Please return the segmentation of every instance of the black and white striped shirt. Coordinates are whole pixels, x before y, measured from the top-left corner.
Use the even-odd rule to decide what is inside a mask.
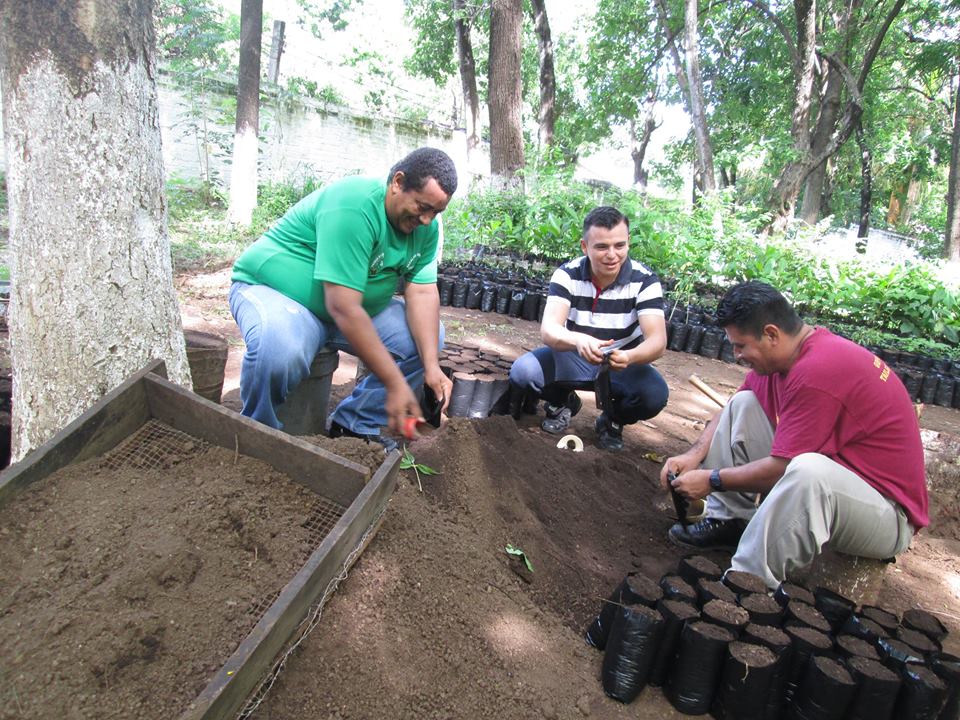
[[[628,258],[624,263],[615,281],[607,287],[601,289],[595,285],[591,276],[589,258],[583,255],[560,266],[551,276],[547,302],[562,302],[570,305],[566,326],[568,330],[583,333],[601,340],[614,340],[619,349],[631,349],[644,339],[639,323],[639,315],[664,316],[661,284],[655,273],[637,261]]]

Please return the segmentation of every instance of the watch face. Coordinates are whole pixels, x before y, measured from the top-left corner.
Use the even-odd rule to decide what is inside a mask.
[[[711,472],[709,480],[712,491],[713,490],[719,491],[722,490],[722,486],[720,476],[719,469],[715,469]]]

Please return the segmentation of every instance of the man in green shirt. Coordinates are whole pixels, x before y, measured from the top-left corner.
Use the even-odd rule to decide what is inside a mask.
[[[424,382],[446,403],[452,385],[437,365],[442,340],[436,282],[439,232],[436,216],[446,207],[458,184],[453,161],[440,150],[421,147],[394,165],[386,181],[371,178],[347,177],[302,199],[236,260],[233,270],[229,304],[247,345],[241,369],[242,414],[279,429],[276,408],[308,374],[313,359],[321,347],[329,346],[356,354],[371,372],[333,412],[330,435],[348,435],[380,440],[383,427],[400,434],[406,417],[421,417],[416,392]],[[393,298],[400,277],[407,281],[403,300]]]

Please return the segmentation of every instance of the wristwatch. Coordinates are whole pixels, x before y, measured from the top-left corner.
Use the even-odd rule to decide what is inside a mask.
[[[710,471],[709,481],[711,492],[722,492],[723,490],[719,469],[714,469]]]

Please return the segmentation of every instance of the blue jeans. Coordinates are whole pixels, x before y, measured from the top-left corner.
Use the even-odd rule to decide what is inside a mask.
[[[276,414],[276,407],[283,403],[289,392],[308,376],[311,364],[318,351],[325,346],[356,354],[334,322],[323,322],[305,307],[270,287],[234,282],[229,293],[230,308],[243,336],[246,346],[241,368],[240,393],[243,405],[242,414],[274,428],[282,428]],[[407,382],[415,393],[422,384],[424,373],[416,345],[407,324],[405,302],[394,297],[386,308],[371,319],[381,341],[396,361]],[[371,373],[357,384],[351,394],[338,405],[331,418],[354,433],[377,436],[388,422],[385,409],[386,389],[378,377]],[[443,344],[442,324],[440,328],[440,348]]]
[[[537,394],[551,404],[562,404],[572,388],[583,389],[595,380],[600,367],[587,362],[575,351],[557,351],[547,347],[541,347],[533,351],[526,353],[513,363],[510,372],[510,380],[514,385]],[[611,371],[611,391],[614,407],[612,421],[622,424],[630,424],[656,416],[666,405],[669,393],[668,386],[662,377],[651,365],[634,364],[621,371]]]

